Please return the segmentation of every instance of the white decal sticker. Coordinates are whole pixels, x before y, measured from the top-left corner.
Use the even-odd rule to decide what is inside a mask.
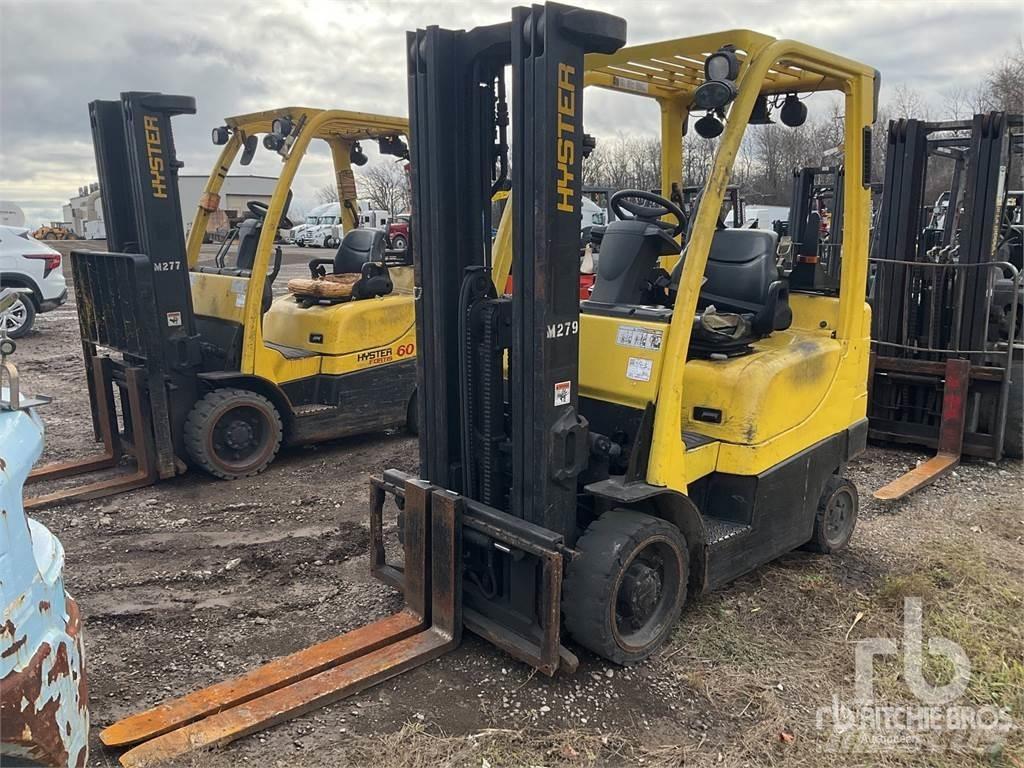
[[[246,299],[245,293],[237,293],[235,300],[235,307],[244,307]]]
[[[569,405],[571,401],[571,381],[565,381],[563,382],[559,382],[554,385],[554,405],[556,406]]]
[[[169,312],[166,314],[167,324],[170,327],[180,327],[182,324],[182,317],[181,312]]]
[[[650,381],[653,368],[653,361],[642,358],[630,357],[628,361],[626,374],[627,378],[637,381]]]
[[[549,339],[566,337],[578,334],[579,328],[579,321],[572,321],[570,322],[558,322],[547,326],[547,338]]]
[[[657,351],[661,348],[663,332],[659,330],[627,325],[621,325],[618,329],[616,344],[622,346]]]
[[[647,82],[635,79],[618,76],[613,76],[613,86],[617,88],[634,91],[645,94],[649,92],[649,86]]]

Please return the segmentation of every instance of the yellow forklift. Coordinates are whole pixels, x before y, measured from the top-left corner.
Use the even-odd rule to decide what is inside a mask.
[[[382,153],[408,158],[406,119],[353,112],[292,107],[229,118],[212,132],[213,142],[223,147],[206,184],[186,243],[182,227],[171,116],[195,112],[193,98],[131,91],[117,100],[90,103],[94,144],[104,197],[110,253],[73,251],[71,258],[95,435],[105,448],[99,456],[39,468],[30,480],[49,480],[116,466],[127,453],[134,461],[136,471],[29,500],[30,508],[57,501],[96,498],[172,477],[193,465],[226,480],[263,471],[284,444],[308,443],[407,425],[415,428],[415,313],[411,250],[388,251],[383,230],[360,228],[354,166],[367,162],[362,143],[377,142]],[[272,291],[281,268],[282,250],[275,244],[279,228],[291,228],[287,215],[294,177],[312,141],[326,141],[332,155],[344,235],[334,257],[310,260],[308,278],[289,280],[288,292],[272,302]],[[221,187],[235,160],[248,165],[258,150],[281,155],[281,173],[269,204],[249,201],[248,212],[211,263],[201,263],[201,249],[208,218],[219,209]]]
[[[832,553],[848,545],[856,522],[858,495],[843,469],[865,447],[870,314],[865,298],[868,259],[870,139],[880,75],[870,67],[801,43],[738,30],[625,48],[625,21],[607,14],[550,3],[512,10],[512,22],[464,31],[433,27],[409,33],[407,41],[414,206],[421,215],[416,229],[418,370],[422,406],[419,477],[392,469],[371,480],[371,562],[374,575],[405,590],[404,611],[114,724],[100,734],[106,745],[138,745],[120,757],[123,765],[138,766],[234,739],[360,691],[455,648],[467,628],[548,675],[577,668],[572,642],[618,664],[640,663],[667,639],[688,597],[715,588],[797,547]],[[845,101],[845,210],[838,291],[792,290],[776,266],[777,241],[772,231],[725,228],[719,217],[736,154],[758,101],[772,99],[786,125],[798,126],[807,116],[800,94],[837,91]],[[710,174],[689,218],[671,199],[640,190],[616,193],[592,297],[578,301],[578,263],[584,88],[587,84],[657,101],[661,108],[663,190],[681,186],[683,128],[719,139]],[[404,560],[388,561],[382,524],[388,498],[397,506]],[[492,248],[489,199],[508,173],[512,193]],[[505,69],[511,70],[511,138],[506,142]],[[515,291],[501,295],[510,268]]]

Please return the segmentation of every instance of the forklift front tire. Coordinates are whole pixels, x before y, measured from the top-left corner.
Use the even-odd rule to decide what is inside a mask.
[[[644,660],[662,645],[677,621],[687,596],[688,570],[688,551],[685,538],[678,528],[667,521],[631,510],[617,509],[606,513],[592,523],[576,543],[577,556],[569,563],[564,583],[562,604],[566,627],[576,643],[617,664],[632,664]]]
[[[815,519],[812,539],[804,548],[822,554],[832,554],[845,548],[851,539],[856,525],[859,507],[859,496],[855,485],[849,480],[837,475],[832,475],[827,482],[819,503]]]
[[[192,461],[210,474],[222,479],[233,479],[254,475],[264,470],[276,456],[282,440],[282,421],[276,408],[266,397],[245,389],[224,388],[209,392],[195,405],[186,420],[184,431],[185,444]]]

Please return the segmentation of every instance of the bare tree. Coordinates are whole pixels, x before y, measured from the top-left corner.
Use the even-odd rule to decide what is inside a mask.
[[[320,204],[339,202],[339,197],[337,187],[333,184],[327,184],[315,191],[315,197]]]
[[[382,162],[368,167],[358,173],[357,182],[360,192],[360,197],[370,203],[375,209],[386,210],[393,215],[409,210],[410,193],[406,171],[402,163]]]

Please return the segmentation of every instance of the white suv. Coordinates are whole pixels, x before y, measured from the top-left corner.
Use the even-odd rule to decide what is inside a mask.
[[[0,316],[0,321],[11,338],[24,337],[31,329],[37,312],[46,312],[56,308],[67,300],[67,290],[62,268],[62,258],[59,252],[32,238],[28,229],[22,227],[0,226],[0,286],[24,289],[19,302]]]

